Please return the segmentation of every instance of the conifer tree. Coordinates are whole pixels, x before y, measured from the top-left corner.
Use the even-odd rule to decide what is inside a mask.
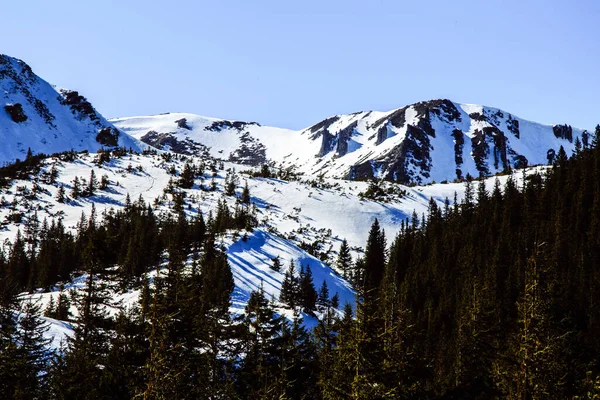
[[[319,306],[323,307],[327,307],[330,306],[331,302],[329,298],[329,291],[328,289],[326,280],[324,280],[320,289],[319,290],[317,302]]]
[[[288,268],[285,273],[280,292],[279,301],[284,304],[291,308],[293,308],[298,305],[300,305],[299,300],[299,284],[298,279],[295,274],[295,264],[292,259]]]
[[[342,272],[342,277],[347,280],[351,279],[352,257],[350,253],[350,249],[346,239],[344,239],[341,244],[336,263],[337,268]]]
[[[56,199],[59,203],[64,203],[66,199],[65,196],[65,190],[63,185],[60,185],[57,192]]]
[[[365,251],[365,264],[364,291],[365,295],[376,295],[384,276],[386,257],[385,253],[386,247],[385,233],[380,228],[378,220],[376,218],[371,227],[369,234]]]
[[[279,272],[281,271],[281,261],[279,256],[277,256],[271,259],[272,263],[273,264],[269,267],[273,270]]]
[[[96,190],[98,186],[98,181],[96,177],[94,169],[92,169],[90,173],[90,176],[88,182],[87,187],[85,191],[85,196],[89,197],[94,195]]]
[[[241,202],[242,204],[249,205],[251,201],[250,191],[248,186],[248,182],[246,179],[245,184],[243,190],[242,189]]]
[[[81,192],[81,191],[79,179],[77,176],[72,180],[71,197],[74,199],[76,199],[80,196]]]
[[[299,290],[300,304],[305,311],[309,313],[313,312],[316,308],[316,304],[318,296],[314,284],[311,270],[310,265],[306,265],[305,267],[301,267],[300,275],[299,280]]]

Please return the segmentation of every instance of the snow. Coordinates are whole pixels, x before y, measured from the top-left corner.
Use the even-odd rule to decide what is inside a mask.
[[[316,176],[323,173],[326,178],[346,178],[352,166],[369,161],[383,160],[400,146],[405,138],[408,124],[417,125],[421,119],[413,105],[405,109],[405,123],[401,128],[390,124],[389,117],[400,109],[387,112],[363,112],[335,116],[335,120],[326,129],[334,137],[330,151],[320,157],[316,156],[321,149],[323,135],[316,135],[307,128],[299,131],[249,124],[240,129],[226,128],[216,132],[206,130],[212,123],[225,121],[191,114],[175,113],[143,117],[120,118],[111,121],[120,129],[138,139],[150,131],[173,134],[179,140],[187,138],[209,147],[212,156],[227,161],[231,153],[240,147],[240,132],[247,132],[266,147],[266,157],[281,167],[295,167],[296,171],[307,176]],[[431,124],[436,133],[434,137],[430,137],[431,145],[430,151],[432,168],[428,177],[416,166],[409,165],[414,179],[426,183],[456,179],[456,169],[453,131],[457,129],[464,133],[461,171],[463,175],[479,176],[472,154],[471,140],[477,131],[494,125],[504,132],[506,137],[509,162],[514,163],[514,157],[509,151],[525,156],[530,166],[547,163],[547,151],[553,148],[556,152],[562,145],[569,155],[573,152],[575,137],[580,137],[583,131],[573,128],[573,142],[555,137],[552,126],[530,122],[498,109],[479,105],[453,103],[460,115],[460,120],[448,121],[431,112]],[[336,152],[337,135],[352,124],[356,124],[348,144],[348,152],[341,156]],[[491,148],[486,159],[491,174],[503,171],[501,163],[496,169],[494,165],[493,152]],[[507,123],[509,116],[519,123],[519,138],[509,131]],[[380,143],[376,144],[377,132],[383,125],[387,130],[387,138]],[[470,113],[478,113],[487,116],[493,123],[470,118]],[[178,128],[176,121],[185,117],[192,130]],[[387,118],[382,125],[374,126],[381,118]],[[385,168],[378,173],[386,173]]]
[[[102,128],[113,127],[110,123],[94,110],[97,120],[92,120],[89,116],[79,113],[74,113],[69,106],[61,103],[62,95],[50,84],[31,72],[28,66],[21,61],[4,55],[0,55],[0,143],[0,163],[13,161],[18,158],[24,159],[29,147],[35,153],[42,153],[50,154],[73,149],[77,151],[88,150],[94,152],[104,147],[95,141],[98,133]],[[26,121],[18,123],[13,121],[10,115],[4,109],[4,105],[17,104],[22,104],[23,112],[28,117]],[[119,145],[137,150],[147,147],[140,142],[122,133],[118,138]],[[47,120],[39,110],[45,107],[49,113],[51,119]]]
[[[340,299],[340,309],[347,303],[354,304],[354,292],[349,284],[325,264],[284,239],[260,229],[258,229],[248,235],[248,241],[239,240],[228,247],[227,252],[235,282],[235,288],[232,298],[233,306],[231,311],[241,313],[252,291],[256,291],[262,286],[267,298],[278,299],[285,272],[292,261],[296,264],[296,274],[299,273],[300,266],[309,266],[313,275],[313,280],[317,291],[325,280],[331,296],[338,294]],[[282,263],[281,272],[271,270],[272,261],[274,257],[279,257]]]

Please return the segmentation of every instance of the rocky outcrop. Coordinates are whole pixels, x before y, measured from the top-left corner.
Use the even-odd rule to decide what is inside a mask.
[[[116,128],[112,127],[107,127],[102,129],[101,129],[96,137],[96,141],[104,146],[112,147],[116,147],[118,144],[119,132]]]
[[[463,178],[462,170],[461,169],[463,162],[464,135],[462,131],[458,129],[454,129],[452,133],[452,137],[454,138],[454,147],[456,170],[456,178],[460,180]]]
[[[164,133],[159,133],[155,131],[150,131],[140,138],[141,141],[151,146],[161,150],[167,150],[186,155],[195,155],[205,157],[209,157],[209,148],[204,145],[188,139],[182,140],[177,139],[174,132]]]
[[[250,125],[260,126],[260,124],[253,122],[232,121],[224,120],[214,121],[210,126],[208,126],[204,129],[208,131],[217,132],[226,129],[236,129],[239,131],[246,129]]]
[[[573,140],[573,136],[572,127],[569,125],[554,125],[553,128],[554,135],[558,138],[565,139],[572,143]]]
[[[351,139],[354,132],[357,126],[358,122],[356,121],[337,133],[336,157],[337,156],[341,157],[348,153],[348,143]]]
[[[513,118],[512,115],[509,114],[507,122],[507,129],[514,134],[514,135],[518,140],[520,137],[519,124],[518,120]]]
[[[477,170],[481,176],[489,175],[490,172],[487,163],[487,157],[489,149],[489,146],[486,139],[485,134],[482,130],[476,130],[471,140],[472,154]]]
[[[61,89],[60,91],[59,102],[64,105],[68,105],[72,111],[79,119],[83,119],[87,118],[92,121],[96,122],[100,122],[100,118],[90,102],[83,96],[76,91]]]
[[[25,114],[22,106],[19,102],[15,104],[7,104],[4,108],[6,112],[10,115],[13,122],[20,123],[25,122],[28,118]]]
[[[7,79],[12,82],[13,90],[21,93],[33,107],[40,117],[42,117],[46,124],[53,128],[56,128],[54,121],[56,117],[54,115],[43,101],[37,97],[31,90],[35,85],[38,78],[27,64],[20,60],[15,59],[0,53],[0,81]]]
[[[192,130],[190,126],[188,125],[186,117],[181,119],[175,121],[175,122],[179,128],[185,129],[188,130]]]
[[[266,151],[266,147],[255,138],[251,136],[249,132],[243,132],[240,136],[240,147],[229,155],[229,161],[254,166],[262,165],[267,163]]]

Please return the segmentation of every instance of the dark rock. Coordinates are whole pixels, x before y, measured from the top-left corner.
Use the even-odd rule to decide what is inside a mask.
[[[190,126],[187,123],[186,117],[181,119],[175,121],[176,124],[177,122],[178,127],[183,129],[190,130],[191,130]]]
[[[319,157],[321,157],[333,150],[334,144],[334,136],[327,130],[325,130],[316,135],[315,139],[319,137],[319,135],[322,139],[321,146],[319,151],[317,155]]]
[[[511,114],[510,116],[510,113],[507,122],[507,126],[508,130],[514,134],[516,138],[520,138],[519,123],[518,119],[513,119]]]
[[[373,166],[371,160],[363,163],[355,165],[351,167],[347,177],[351,180],[357,180],[361,181],[373,179],[374,177]]]
[[[404,107],[395,111],[388,116],[381,118],[374,123],[370,128],[375,129],[383,125],[387,125],[388,122],[395,127],[399,128],[403,128],[406,122],[405,118],[405,114],[408,107]],[[387,132],[387,127],[386,130]]]
[[[239,131],[244,130],[247,126],[251,125],[260,126],[260,124],[253,122],[231,121],[222,120],[213,122],[210,126],[204,128],[206,129],[204,130],[216,132],[220,131],[224,129],[235,129]]]
[[[112,147],[116,147],[118,144],[119,131],[113,127],[107,127],[102,129],[101,129],[96,137],[96,141],[101,144],[105,146]]]
[[[486,159],[488,154],[489,148],[486,138],[486,136],[484,132],[478,129],[474,133],[474,134],[471,140],[472,148],[472,154],[478,171],[481,176],[486,176],[490,174]]]
[[[522,155],[516,155],[514,158],[513,164],[514,168],[520,169],[525,168],[528,166],[528,161],[526,157]]]
[[[437,99],[428,101],[416,103],[413,106],[417,112],[417,116],[426,116],[429,121],[429,113],[437,115],[442,120],[446,122],[461,121],[461,114],[452,101],[445,99]]]
[[[553,149],[549,149],[547,152],[547,160],[549,165],[553,164],[556,156],[556,151]]]
[[[267,164],[266,147],[257,139],[251,136],[249,132],[243,132],[240,136],[240,141],[241,143],[240,148],[237,149],[229,155],[229,161],[255,166]]]
[[[155,131],[150,131],[140,138],[141,141],[155,148],[163,150],[167,150],[186,155],[194,155],[202,157],[208,157],[210,154],[210,149],[206,146],[188,139],[182,141],[177,139],[174,135],[174,133],[159,133]]]
[[[308,130],[312,133],[316,133],[322,130],[326,130],[335,122],[340,118],[336,116],[332,117],[328,118],[314,125],[307,129]]]
[[[463,132],[458,129],[454,129],[451,135],[454,139],[454,147],[455,155],[456,171],[457,179],[462,179],[462,174],[461,167],[463,163],[463,156],[464,136]]]
[[[573,140],[572,131],[572,127],[569,125],[555,125],[554,124],[553,129],[554,134],[557,138],[566,139],[570,142],[574,141]]]
[[[355,130],[358,125],[358,121],[356,121],[337,133],[337,142],[336,155],[341,156],[347,154],[348,150],[348,142],[350,141]]]
[[[419,127],[408,124],[405,138],[400,145],[396,147],[381,159],[376,161],[373,166],[377,168],[383,168],[385,172],[382,178],[405,184],[412,183],[423,183],[421,176],[425,178],[429,178],[432,165],[430,154],[431,147],[429,134]],[[412,176],[412,169],[419,172],[419,176]]]
[[[487,122],[487,117],[484,115],[478,112],[474,112],[469,114],[469,117],[474,120],[482,122]]]
[[[15,104],[7,104],[4,108],[9,115],[10,115],[12,120],[17,123],[25,122],[28,118],[25,114],[22,106],[19,102]]]
[[[11,58],[5,55],[0,55],[0,80],[7,79],[12,80],[17,91],[22,94],[33,107],[40,117],[51,127],[56,128],[54,123],[55,117],[50,111],[44,102],[40,100],[31,92],[30,87],[32,85],[36,82],[37,78],[36,76],[28,65],[22,61],[16,59],[16,68],[11,61]]]
[[[377,131],[376,136],[376,140],[375,144],[378,145],[380,144],[387,139],[389,130],[389,126],[390,125],[386,124],[380,127]]]
[[[85,97],[81,95],[76,91],[61,89],[60,91],[61,95],[58,99],[61,104],[69,106],[74,114],[80,117],[80,119],[87,118],[95,122],[99,122],[100,118],[91,104]]]
[[[494,145],[493,149],[494,161],[494,168],[498,171],[501,161],[503,170],[507,169],[508,165],[507,154],[507,139],[502,131],[495,126],[490,127],[484,127],[483,130],[485,137],[491,139]]]

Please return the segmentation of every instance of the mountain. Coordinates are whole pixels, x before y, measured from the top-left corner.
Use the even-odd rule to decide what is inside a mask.
[[[22,61],[5,55],[0,55],[0,129],[0,140],[2,144],[0,151],[0,163],[13,161],[18,158],[24,159],[29,148],[34,153],[53,153],[73,149],[77,151],[96,151],[104,147],[109,148],[119,146],[141,150],[140,143],[120,132],[97,111],[85,97],[75,91],[64,89],[56,89],[46,81],[36,75],[28,65]]]
[[[255,122],[222,120],[181,113],[170,113],[152,116],[120,118],[110,121],[121,130],[154,147],[189,155],[209,154],[220,159],[252,165],[271,162],[282,168],[292,168],[302,174],[332,178],[358,180],[381,178],[407,184],[423,184],[464,178],[469,174],[474,177],[491,175],[512,168],[551,163],[561,145],[569,155],[574,151],[577,138],[585,148],[591,140],[588,132],[565,125],[550,126],[527,121],[499,109],[477,105],[455,103],[446,99],[421,102],[387,112],[372,111],[333,116],[300,131],[262,126]]]

